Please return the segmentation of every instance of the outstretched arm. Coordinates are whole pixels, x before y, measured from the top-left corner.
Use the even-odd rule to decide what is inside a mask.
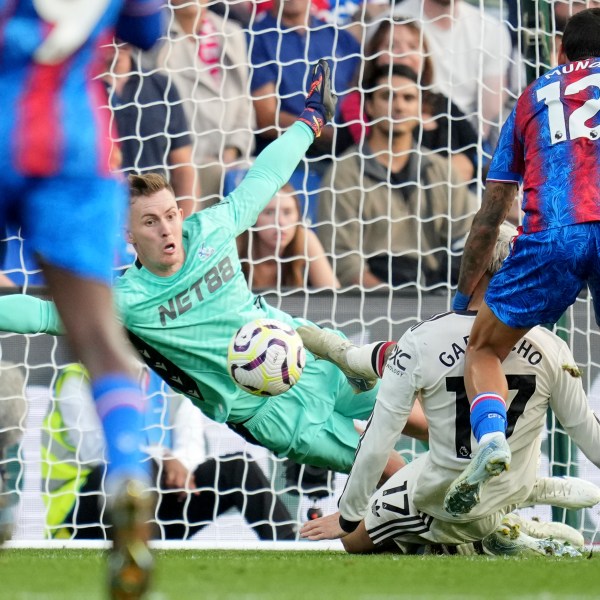
[[[313,70],[313,77],[305,104],[305,109],[294,124],[281,137],[270,144],[260,153],[254,164],[240,184],[224,201],[231,201],[235,208],[236,235],[240,234],[254,224],[259,214],[274,195],[290,178],[304,155],[315,138],[320,136],[327,122],[333,118],[336,100],[331,91],[331,80],[329,64],[324,60],[320,60]]]
[[[64,329],[55,306],[53,302],[39,299],[29,295],[15,294],[0,297],[0,330],[9,332],[25,334],[40,333],[47,333],[53,335],[64,335]]]

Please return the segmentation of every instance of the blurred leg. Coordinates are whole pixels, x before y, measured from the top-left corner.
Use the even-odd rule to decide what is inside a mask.
[[[152,499],[148,491],[149,476],[142,451],[145,401],[132,368],[132,357],[122,330],[114,315],[111,289],[108,285],[80,277],[68,271],[45,263],[44,270],[50,290],[59,312],[73,350],[89,371],[97,410],[105,433],[108,462],[106,487],[109,498],[109,511],[112,524],[113,550],[109,559],[109,567],[111,594],[115,598],[139,598],[147,588],[152,567],[152,557],[146,544],[150,536],[149,520],[152,515]]]

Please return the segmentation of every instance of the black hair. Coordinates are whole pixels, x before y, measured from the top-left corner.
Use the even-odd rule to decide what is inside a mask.
[[[569,61],[575,61],[600,56],[600,8],[593,8],[584,10],[575,14],[568,20],[563,33],[562,42],[563,50],[566,56]]]
[[[365,98],[369,99],[372,95],[380,86],[379,80],[386,77],[389,83],[393,76],[403,77],[412,81],[418,85],[419,76],[414,70],[407,66],[399,64],[395,65],[389,64],[391,65],[382,65],[370,70],[369,74],[363,81],[363,87]]]

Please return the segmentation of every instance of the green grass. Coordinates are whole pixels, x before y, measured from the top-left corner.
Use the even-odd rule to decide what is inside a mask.
[[[596,557],[581,559],[530,558],[520,559],[473,557],[404,557],[393,555],[351,556],[338,552],[307,551],[293,552],[253,551],[188,551],[156,551],[157,569],[150,600],[331,600],[454,599],[472,598],[560,600],[598,598],[600,594],[600,560]],[[0,600],[89,600],[104,599],[105,553],[91,550],[24,550],[10,549],[0,553]]]

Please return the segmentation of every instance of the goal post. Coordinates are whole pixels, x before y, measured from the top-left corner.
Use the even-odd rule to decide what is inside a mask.
[[[433,314],[449,310],[464,236],[454,236],[479,207],[486,171],[500,126],[525,86],[553,63],[558,37],[555,9],[560,3],[571,13],[583,4],[572,0],[452,0],[467,6],[483,24],[476,32],[475,63],[470,71],[465,56],[452,57],[445,82],[426,71],[427,59],[417,77],[420,107],[413,161],[399,173],[382,166],[381,155],[396,159],[392,146],[373,153],[360,144],[377,121],[366,114],[373,109],[365,90],[366,60],[409,58],[415,53],[430,60],[437,46],[423,35],[425,15],[402,15],[403,8],[423,4],[414,0],[312,1],[311,27],[281,27],[282,9],[273,13],[275,25],[269,25],[269,9],[277,2],[209,1],[194,33],[188,32],[175,13],[175,3],[165,0],[168,31],[159,48],[147,54],[132,53],[131,71],[120,72],[118,59],[107,60],[105,78],[114,129],[114,160],[121,158],[120,172],[157,170],[167,174],[178,191],[184,169],[193,168],[195,183],[202,185],[197,205],[204,208],[236,187],[253,161],[257,150],[285,130],[305,89],[317,47],[332,64],[340,105],[354,92],[354,105],[344,105],[335,121],[330,145],[315,143],[290,180],[298,195],[300,224],[317,235],[341,286],[333,290],[313,283],[309,269],[304,269],[301,282],[289,287],[284,278],[285,265],[299,258],[310,263],[306,238],[293,256],[251,255],[243,261],[275,265],[277,283],[257,290],[272,304],[323,325],[339,328],[357,343],[399,338],[408,328]],[[30,410],[23,428],[24,440],[18,453],[0,457],[0,468],[10,469],[17,494],[15,545],[43,544],[46,515],[42,499],[40,429],[54,395],[52,390],[58,374],[72,359],[63,341],[43,335],[23,336],[0,332],[1,359],[13,361],[24,370]],[[206,420],[204,431],[208,456],[226,456],[237,451],[264,471],[268,487],[285,505],[296,525],[302,522],[313,505],[334,512],[345,477],[323,477],[323,497],[317,502],[300,480],[307,470],[288,469],[284,460],[250,444],[231,431]],[[600,411],[600,343],[590,298],[583,294],[560,322],[556,331],[571,346],[593,409]],[[600,485],[598,470],[581,456],[549,412],[540,475],[577,475]],[[27,293],[43,295],[43,279],[21,231],[6,232],[4,272]],[[215,547],[237,541],[255,544],[257,536],[236,511],[206,523],[195,539]],[[597,510],[568,512],[537,507],[529,513],[563,521],[583,530],[586,540],[595,541],[600,517]],[[395,45],[392,35],[378,50],[370,46],[379,24],[392,25],[402,17],[407,17],[416,33],[416,46]],[[488,77],[498,51],[506,68],[498,95],[490,93],[495,78]],[[391,273],[399,279],[374,291],[364,273],[367,268],[373,273]],[[409,461],[423,451],[423,445],[404,439],[400,450]],[[320,36],[329,23],[335,28],[328,42],[340,49],[330,53]],[[300,43],[304,34],[312,41],[310,47],[292,56],[290,42]],[[132,247],[124,248],[117,264],[125,266],[133,263]],[[376,196],[382,201],[379,212],[369,209],[369,201]],[[472,102],[460,96],[461,87],[474,89]],[[197,0],[176,3],[186,12],[194,9]],[[424,178],[430,163],[436,167],[435,180]],[[347,274],[359,263],[358,284]],[[446,99],[430,94],[443,89],[452,91]],[[255,246],[262,229],[256,226],[252,233]],[[0,488],[0,503],[10,491]],[[486,32],[498,43],[490,48]],[[519,222],[518,206],[510,217]],[[411,201],[414,212],[403,209]],[[429,149],[423,140],[437,145]],[[454,19],[450,26],[460,32]]]

